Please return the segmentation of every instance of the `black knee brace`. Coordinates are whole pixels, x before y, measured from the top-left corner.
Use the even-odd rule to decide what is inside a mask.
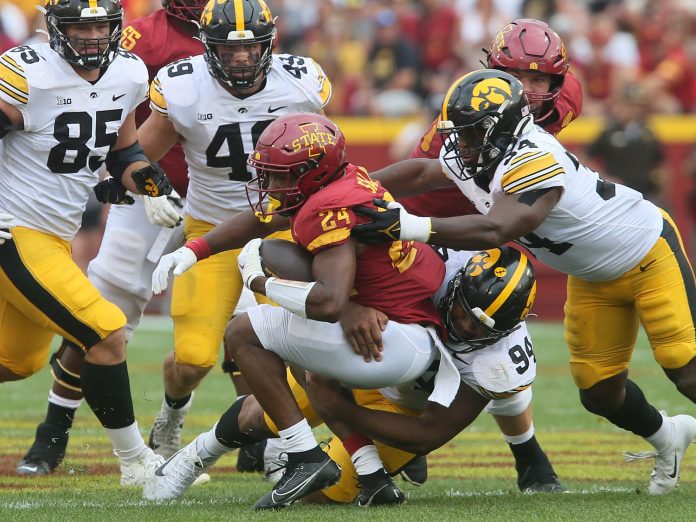
[[[81,393],[80,374],[70,370],[66,369],[61,360],[63,354],[67,349],[71,349],[78,353],[84,358],[84,351],[77,345],[65,339],[58,350],[50,358],[51,372],[54,380],[65,388],[76,392]]]
[[[238,448],[245,445],[257,442],[261,440],[241,431],[239,424],[239,416],[243,403],[247,396],[243,396],[238,398],[222,416],[217,424],[215,432],[216,437],[220,443],[230,448]]]

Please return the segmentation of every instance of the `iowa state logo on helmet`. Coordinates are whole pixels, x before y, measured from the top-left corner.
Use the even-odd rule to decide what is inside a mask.
[[[475,84],[472,90],[472,98],[470,104],[475,111],[487,110],[494,106],[500,106],[506,101],[512,100],[512,91],[509,83],[500,78],[487,78],[480,82]]]
[[[327,131],[321,131],[318,123],[308,123],[298,126],[304,134],[293,140],[291,144],[294,151],[297,152],[303,149],[308,149],[308,157],[315,157],[326,153],[325,145],[336,145],[337,141],[335,136],[331,133]]]

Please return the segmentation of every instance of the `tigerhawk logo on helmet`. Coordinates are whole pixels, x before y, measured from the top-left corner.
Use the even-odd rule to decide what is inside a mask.
[[[450,281],[445,295],[438,304],[438,310],[447,329],[449,341],[464,345],[454,350],[461,352],[470,352],[489,346],[518,328],[520,324],[527,316],[534,302],[536,291],[536,282],[534,269],[527,256],[516,249],[506,246],[478,252],[471,257],[465,267],[461,268]],[[459,303],[466,313],[475,321],[487,335],[478,339],[465,339],[459,335],[453,323],[452,310],[455,303]]]

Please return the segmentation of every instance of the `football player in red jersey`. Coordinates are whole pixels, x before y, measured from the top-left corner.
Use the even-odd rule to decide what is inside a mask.
[[[150,278],[159,255],[175,249],[184,242],[181,227],[175,227],[180,219],[176,205],[180,205],[179,197],[161,197],[157,198],[136,198],[133,205],[113,205],[110,210],[102,243],[97,257],[88,265],[88,277],[105,298],[117,305],[127,316],[126,333],[128,339],[140,320],[144,309],[151,297]],[[48,474],[58,466],[64,457],[75,412],[81,403],[83,394],[80,385],[80,375],[85,355],[79,347],[64,339],[59,349],[51,358],[51,368],[54,381],[48,400],[48,408],[45,420],[38,425],[34,442],[16,468],[18,474],[28,476]],[[194,36],[198,34],[195,22],[199,17],[204,4],[203,0],[163,0],[165,9],[156,11],[149,16],[133,20],[122,31],[121,47],[141,58],[147,67],[150,81],[161,67],[172,61],[204,52],[202,44]],[[181,147],[177,145],[159,162],[179,195],[185,196],[188,182],[186,165]],[[135,119],[138,126],[146,119],[150,109],[147,103],[142,103],[136,110]],[[154,223],[149,223],[147,212]]]
[[[532,19],[518,19],[513,21],[496,34],[487,53],[487,68],[506,70],[522,82],[536,124],[551,134],[557,134],[580,114],[582,107],[582,89],[578,80],[569,69],[570,62],[563,41],[545,22]],[[552,467],[535,437],[530,406],[524,414],[514,416],[494,415],[496,420],[515,457],[520,490],[547,491],[563,491]],[[399,200],[412,214],[427,216],[446,217],[477,213],[470,201],[454,186],[404,198]],[[437,132],[439,116],[423,136],[410,158],[438,158],[443,145],[443,135]],[[428,476],[421,468],[426,464],[423,457],[411,463],[403,473],[418,476]]]
[[[254,192],[260,194],[252,209],[225,221],[200,238],[189,241],[184,247],[163,257],[153,275],[153,292],[164,290],[171,270],[176,276],[213,254],[238,247],[248,241],[238,259],[245,286],[268,297],[281,306],[260,305],[233,319],[226,329],[225,342],[273,427],[281,435],[289,460],[281,481],[255,505],[258,509],[283,507],[312,492],[339,481],[341,468],[319,447],[287,381],[284,361],[364,390],[408,382],[424,373],[439,357],[438,378],[430,400],[449,406],[459,388],[460,375],[436,334],[441,322],[431,297],[444,278],[444,264],[432,248],[413,242],[398,242],[378,248],[360,247],[350,238],[350,230],[360,221],[351,208],[358,205],[371,205],[374,197],[391,197],[363,169],[345,161],[345,138],[333,122],[318,114],[295,114],[276,119],[261,135],[249,161],[258,174],[247,186],[251,203]],[[240,431],[239,417],[246,397],[237,400],[211,431],[203,434],[161,466],[157,478],[144,487],[146,499],[178,498],[198,476],[228,450],[256,440],[256,434]],[[307,283],[265,277],[260,263],[260,238],[289,224],[296,242],[313,256],[312,269],[315,281]],[[374,307],[389,317],[381,348],[371,351],[347,342],[338,320],[353,303]],[[341,438],[351,457],[363,489],[390,487],[396,493],[392,503],[401,502],[371,440],[345,430]],[[331,426],[338,433],[341,426]]]

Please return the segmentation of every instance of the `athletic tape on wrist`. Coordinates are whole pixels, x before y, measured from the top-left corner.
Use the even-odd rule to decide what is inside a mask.
[[[267,279],[265,284],[266,296],[270,299],[291,312],[306,318],[306,299],[316,282],[302,282],[279,279],[272,277]]]

